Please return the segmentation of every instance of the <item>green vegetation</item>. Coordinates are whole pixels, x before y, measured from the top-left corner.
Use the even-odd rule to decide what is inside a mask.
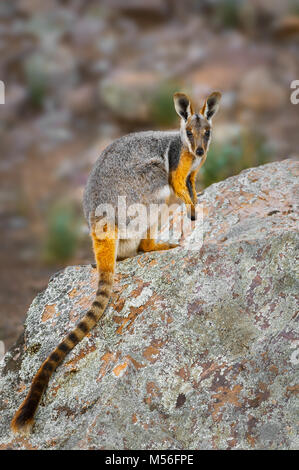
[[[263,138],[255,133],[248,131],[243,131],[240,137],[226,144],[212,143],[209,150],[207,159],[200,172],[200,182],[203,187],[206,187],[213,183],[218,182],[226,178],[237,174],[242,170],[264,164],[270,161],[270,153]]]
[[[60,204],[55,205],[50,211],[47,226],[47,234],[43,254],[44,261],[50,264],[58,262],[64,262],[72,258],[76,251],[80,237],[80,219],[76,212],[75,208],[68,204]]]
[[[223,0],[216,3],[215,7],[214,16],[216,23],[225,28],[236,28],[240,26],[241,22],[241,11],[243,0]]]
[[[25,74],[28,91],[31,101],[34,106],[39,108],[42,107],[46,93],[46,89],[47,85],[46,75],[44,71],[45,65],[41,56],[37,55],[32,55],[25,63]]]
[[[290,0],[288,3],[289,10],[290,14],[293,14],[299,16],[299,4],[298,0]]]
[[[173,95],[176,91],[180,91],[181,85],[174,82],[163,82],[152,98],[151,112],[151,116],[153,121],[156,126],[167,127],[174,125],[177,119],[177,115],[174,108],[173,101]]]

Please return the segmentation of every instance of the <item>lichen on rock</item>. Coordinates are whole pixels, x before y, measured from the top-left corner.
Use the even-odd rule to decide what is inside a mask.
[[[0,449],[294,449],[299,447],[296,421],[299,355],[298,310],[298,272],[295,261],[298,250],[298,163],[291,159],[250,169],[206,189],[200,200],[204,212],[203,225],[194,229],[204,231],[203,245],[188,251],[185,241],[179,248],[165,252],[148,253],[117,263],[113,295],[104,318],[69,355],[53,376],[36,415],[36,425],[28,438],[12,436],[9,426],[13,414],[25,396],[33,376],[47,355],[86,312],[93,298],[96,287],[96,272],[91,266],[69,267],[52,278],[46,290],[35,298],[27,314],[24,334],[2,360],[0,372]]]

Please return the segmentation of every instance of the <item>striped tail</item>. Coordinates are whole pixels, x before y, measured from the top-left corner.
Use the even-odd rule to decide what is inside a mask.
[[[88,333],[98,322],[103,315],[109,301],[112,291],[115,262],[115,240],[97,240],[93,233],[93,245],[99,273],[99,279],[96,297],[89,311],[77,325],[53,351],[43,363],[34,378],[29,391],[25,399],[15,414],[11,423],[11,428],[14,433],[21,433],[26,434],[30,432],[34,423],[34,417],[43,394],[55,369],[60,365],[66,356]],[[105,271],[101,271],[101,266],[105,267]]]

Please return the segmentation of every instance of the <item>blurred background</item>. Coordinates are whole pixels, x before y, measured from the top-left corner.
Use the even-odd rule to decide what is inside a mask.
[[[93,263],[89,238],[81,207],[83,189],[90,170],[102,149],[112,140],[128,132],[149,129],[165,129],[178,127],[179,122],[173,108],[172,95],[175,90],[189,92],[196,103],[200,104],[210,91],[218,90],[223,93],[221,108],[214,122],[214,134],[207,161],[197,182],[199,190],[249,167],[293,156],[298,152],[299,133],[298,120],[299,105],[291,105],[290,98],[292,81],[299,78],[299,2],[294,0],[105,0],[11,0],[0,2],[0,79],[5,83],[5,104],[0,104],[0,338],[7,349],[22,332],[25,314],[33,298],[47,286],[50,276],[67,265]]]

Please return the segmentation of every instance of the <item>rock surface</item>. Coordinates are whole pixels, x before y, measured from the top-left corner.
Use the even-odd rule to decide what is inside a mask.
[[[142,255],[118,263],[113,298],[101,323],[72,352],[54,374],[38,411],[34,431],[28,438],[14,437],[9,430],[9,423],[14,412],[26,394],[33,375],[47,355],[87,310],[96,289],[96,272],[91,266],[69,267],[52,278],[46,291],[38,295],[28,311],[24,335],[6,355],[1,364],[0,389],[0,449],[12,449],[294,449],[299,447],[296,415],[298,400],[299,333],[295,326],[298,307],[298,275],[295,263],[296,242],[298,247],[298,219],[296,213],[296,198],[299,164],[291,159],[244,171],[239,175],[210,186],[201,197],[204,219],[194,230],[204,230],[204,244],[188,251],[185,243],[172,251]]]

